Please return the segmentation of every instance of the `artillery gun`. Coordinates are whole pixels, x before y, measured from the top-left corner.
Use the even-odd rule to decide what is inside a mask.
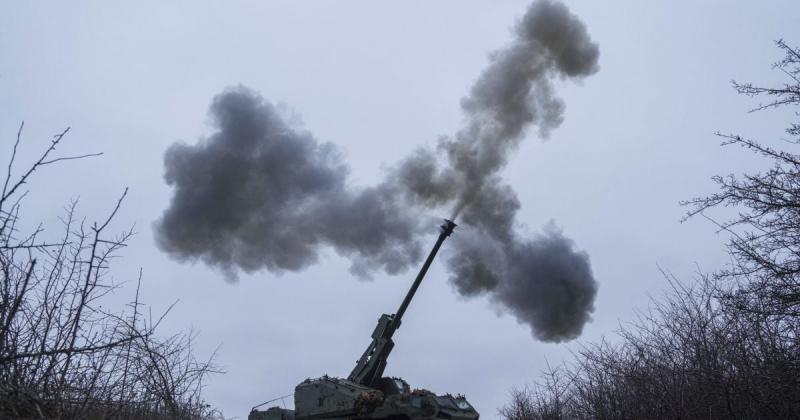
[[[463,395],[438,395],[426,390],[412,390],[403,379],[383,376],[388,357],[394,345],[392,337],[401,324],[402,317],[444,240],[452,233],[456,223],[445,219],[440,235],[396,313],[392,315],[382,314],[372,335],[372,341],[357,362],[355,367],[346,379],[324,376],[320,378],[306,380],[296,386],[294,394],[295,410],[276,407],[260,410],[254,407],[248,416],[248,420],[357,420],[365,419],[410,420],[446,419],[455,420],[477,420],[480,416]]]

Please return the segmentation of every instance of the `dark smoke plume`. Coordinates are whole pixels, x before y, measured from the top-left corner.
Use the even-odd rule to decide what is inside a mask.
[[[333,145],[316,141],[310,134],[292,128],[258,95],[241,87],[227,91],[215,98],[211,111],[219,131],[195,146],[177,144],[165,153],[166,181],[176,189],[172,202],[156,226],[159,246],[178,258],[199,259],[233,273],[238,269],[300,270],[317,260],[321,247],[330,247],[351,259],[353,272],[367,276],[375,269],[397,274],[417,262],[421,255],[420,234],[428,232],[419,221],[420,209],[451,209],[463,227],[453,237],[447,262],[453,285],[464,296],[488,295],[491,300],[529,326],[534,336],[544,341],[561,341],[577,337],[590,316],[597,287],[591,271],[588,255],[575,249],[574,244],[553,225],[546,226],[542,234],[525,239],[516,229],[516,215],[520,205],[512,188],[501,181],[500,172],[529,129],[535,128],[543,139],[563,121],[564,104],[555,94],[554,79],[581,79],[596,72],[599,52],[583,25],[563,4],[548,0],[535,1],[515,28],[511,45],[490,55],[490,64],[461,103],[467,122],[454,136],[441,139],[436,150],[421,149],[399,163],[378,186],[360,190],[347,186],[347,169]]]
[[[236,268],[251,272],[264,268],[274,271],[300,270],[317,261],[320,247],[326,245],[351,258],[353,271],[366,276],[371,268],[380,267],[391,273],[400,272],[419,259],[421,252],[417,239],[418,223],[406,206],[400,207],[393,192],[385,185],[358,191],[350,190],[346,185],[348,170],[333,144],[317,142],[310,134],[292,128],[279,116],[274,107],[252,91],[241,87],[228,90],[214,99],[210,112],[218,131],[195,145],[173,144],[165,154],[166,182],[175,188],[171,204],[156,225],[157,241],[162,249],[181,259],[201,259],[209,265],[218,266],[234,277]]]

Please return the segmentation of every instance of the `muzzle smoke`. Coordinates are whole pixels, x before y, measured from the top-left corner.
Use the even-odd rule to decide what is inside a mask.
[[[548,0],[535,1],[515,28],[511,45],[490,55],[490,63],[460,104],[467,118],[464,127],[451,137],[440,140],[436,150],[420,149],[387,173],[386,180],[371,188],[357,189],[347,184],[348,170],[334,144],[317,142],[312,135],[288,124],[271,105],[255,93],[242,87],[227,90],[214,99],[210,112],[219,131],[195,145],[175,144],[165,154],[166,182],[175,189],[171,204],[156,225],[158,245],[179,259],[199,259],[234,276],[237,270],[299,270],[317,261],[321,248],[329,247],[352,260],[352,271],[364,277],[379,269],[394,275],[405,270],[421,258],[420,233],[429,233],[420,219],[421,210],[449,208],[464,226],[453,238],[447,263],[453,285],[462,296],[489,295],[491,300],[529,326],[534,337],[547,341],[561,341],[577,337],[590,317],[597,288],[587,254],[581,251],[552,224],[545,227],[542,233],[526,239],[515,230],[519,202],[512,188],[501,181],[500,172],[528,130],[534,127],[543,139],[563,121],[564,104],[555,94],[554,79],[581,79],[596,72],[599,49],[590,39],[584,26],[563,4]]]

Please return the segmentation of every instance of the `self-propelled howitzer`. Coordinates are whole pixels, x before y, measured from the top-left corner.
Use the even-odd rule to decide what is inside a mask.
[[[443,242],[454,231],[455,223],[446,219],[437,240],[396,313],[392,315],[382,314],[372,335],[372,341],[359,359],[347,379],[324,376],[316,379],[308,379],[296,386],[294,395],[295,410],[273,407],[261,412],[254,407],[249,416],[248,420],[309,420],[326,419],[349,420],[361,419],[414,420],[441,419],[464,420],[477,420],[479,415],[463,396],[438,395],[426,390],[412,390],[403,379],[383,376],[389,354],[394,346],[393,335],[400,326],[402,318]]]

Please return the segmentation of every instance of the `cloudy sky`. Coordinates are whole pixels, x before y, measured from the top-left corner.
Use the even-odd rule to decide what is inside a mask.
[[[365,347],[379,314],[395,310],[414,275],[377,275],[371,282],[358,279],[348,271],[350,262],[329,251],[307,270],[280,274],[264,271],[241,275],[231,284],[218,269],[172,260],[154,244],[153,224],[167,208],[172,192],[164,180],[164,150],[177,141],[193,144],[214,131],[208,111],[212,98],[229,86],[245,85],[286,109],[319,140],[334,143],[342,150],[355,185],[373,186],[403,156],[461,128],[464,117],[459,102],[487,64],[487,54],[509,43],[512,26],[525,12],[528,2],[420,1],[381,3],[366,1],[138,2],[115,7],[105,2],[55,3],[5,1],[0,8],[0,160],[5,161],[20,122],[25,121],[23,161],[45,146],[50,136],[68,126],[73,128],[60,151],[67,155],[103,151],[105,156],[42,171],[29,186],[25,217],[55,227],[62,205],[79,196],[83,213],[90,219],[104,216],[126,186],[131,192],[116,221],[118,230],[135,224],[138,234],[113,270],[118,281],[133,281],[140,267],[144,270],[143,297],[156,314],[178,301],[162,332],[198,330],[197,351],[202,357],[219,348],[217,361],[228,373],[210,379],[206,398],[229,416],[244,416],[255,403],[291,393],[298,381],[323,374],[346,376]],[[790,1],[746,2],[742,1],[600,2],[577,0],[565,3],[585,24],[600,49],[599,72],[580,83],[556,82],[558,93],[566,104],[565,122],[542,142],[532,130],[502,174],[520,197],[519,229],[533,235],[552,220],[588,254],[599,289],[592,321],[577,341],[557,344],[537,342],[527,328],[483,298],[464,299],[454,293],[441,264],[435,264],[405,318],[386,372],[423,389],[465,394],[485,418],[493,418],[512,388],[531,383],[548,364],[559,364],[584,342],[613,337],[615,329],[629,321],[667,286],[659,267],[689,281],[698,270],[711,271],[726,263],[722,237],[702,218],[681,223],[680,200],[714,191],[710,175],[763,168],[765,163],[740,150],[719,148],[714,131],[733,132],[779,143],[791,114],[781,111],[747,114],[758,102],[735,94],[730,79],[775,84],[783,78],[769,65],[781,57],[772,41],[781,38],[798,45],[800,4]],[[120,303],[131,297],[130,286],[112,297]]]

